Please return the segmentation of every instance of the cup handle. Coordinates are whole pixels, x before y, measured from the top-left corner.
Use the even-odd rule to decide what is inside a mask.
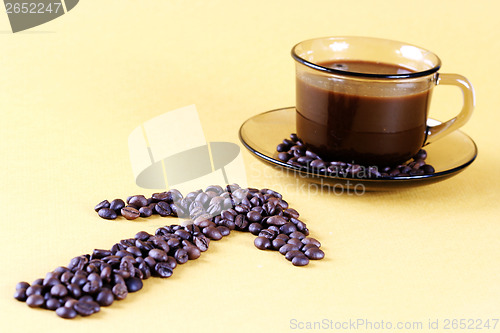
[[[455,74],[439,73],[436,81],[436,85],[454,85],[459,87],[463,94],[463,106],[461,112],[455,117],[447,121],[435,126],[428,126],[427,133],[427,139],[425,145],[433,142],[443,137],[464,125],[468,121],[472,114],[475,104],[475,98],[474,89],[468,79],[461,75]]]

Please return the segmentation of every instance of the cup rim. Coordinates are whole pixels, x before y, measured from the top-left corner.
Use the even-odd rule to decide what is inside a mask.
[[[308,67],[324,72],[337,75],[346,76],[370,78],[389,79],[408,79],[421,77],[430,75],[437,72],[441,66],[441,60],[436,54],[419,46],[404,42],[381,38],[357,36],[330,36],[326,37],[321,37],[304,40],[294,45],[291,51],[291,55],[294,60]],[[318,40],[326,40],[328,39],[366,39],[390,42],[414,47],[433,55],[436,59],[436,65],[433,67],[427,70],[401,74],[384,74],[364,73],[345,70],[339,70],[322,66],[309,61],[301,57],[297,54],[296,50],[302,43]]]

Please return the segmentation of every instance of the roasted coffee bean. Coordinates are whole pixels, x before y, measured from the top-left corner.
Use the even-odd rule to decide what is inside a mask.
[[[142,195],[137,195],[130,197],[127,201],[128,205],[133,206],[138,209],[138,208],[149,205],[148,204],[148,202],[146,198]]]
[[[317,260],[323,259],[325,254],[324,253],[322,250],[316,247],[311,247],[305,251],[305,255],[310,259]]]
[[[317,240],[314,238],[310,237],[306,237],[302,239],[301,242],[306,245],[308,244],[312,244],[318,247],[318,248],[321,247],[321,243]]]
[[[108,200],[103,200],[94,207],[94,209],[97,213],[100,209],[105,208],[109,208],[110,206],[110,204]]]
[[[263,250],[268,249],[270,249],[272,245],[270,239],[266,237],[260,236],[258,236],[254,241],[254,245],[259,249]]]
[[[109,208],[113,210],[118,214],[120,213],[121,209],[125,207],[125,203],[123,200],[119,199],[115,199],[110,202]]]
[[[64,285],[59,283],[52,286],[52,287],[50,290],[50,294],[53,296],[62,298],[68,294],[68,289]]]
[[[157,263],[154,268],[154,271],[159,277],[166,278],[170,277],[173,273],[173,269],[168,263],[162,262],[161,263]]]
[[[235,217],[235,221],[234,221],[236,229],[239,230],[246,230],[248,227],[248,221],[246,220],[246,216],[242,214],[240,214]]]
[[[17,283],[15,289],[17,290],[21,289],[25,289],[25,290],[30,287],[30,284],[26,282],[22,281],[22,282]]]
[[[102,218],[105,219],[112,220],[117,218],[117,215],[115,211],[109,208],[102,208],[98,211],[98,215]]]
[[[139,212],[141,217],[149,217],[153,214],[153,210],[149,206],[145,206],[138,209]]]
[[[282,233],[288,235],[292,233],[293,232],[297,231],[297,229],[296,225],[291,222],[289,222],[283,225],[279,228],[281,234]]]
[[[282,239],[286,242],[291,238],[285,234],[279,233],[281,234],[279,234],[275,237],[278,238]]]
[[[61,300],[56,298],[50,298],[45,301],[45,308],[49,309],[50,310],[55,310],[61,306]]]
[[[201,235],[193,237],[194,245],[198,247],[202,253],[208,250],[210,239],[203,235]]]
[[[33,284],[31,286],[26,289],[26,296],[28,297],[32,295],[41,295],[42,293],[42,289],[43,289],[41,285]]]
[[[159,201],[161,202],[156,203],[154,210],[161,216],[163,217],[168,216],[172,214],[172,211],[171,207],[168,203],[164,201]]]
[[[205,236],[212,240],[219,240],[223,237],[222,235],[216,227],[207,227],[202,230],[202,231]]]
[[[119,284],[115,284],[112,289],[112,292],[116,299],[121,300],[126,298],[128,294],[128,290],[126,284],[124,283],[117,283]]]
[[[175,231],[175,233],[180,239],[185,240],[189,240],[191,238],[191,234],[187,231],[183,229],[178,229],[180,230]]]
[[[76,312],[82,316],[88,316],[98,311],[96,305],[98,306],[97,303],[90,301],[89,302],[80,300],[76,303],[73,307]]]
[[[279,251],[282,255],[286,255],[289,252],[294,251],[298,251],[300,248],[297,246],[293,244],[286,244],[282,246],[281,246],[279,250]]]
[[[248,231],[252,234],[257,236],[263,228],[263,227],[260,223],[254,222],[256,223],[251,223],[248,227]]]
[[[132,277],[130,278],[125,280],[125,283],[127,287],[128,292],[135,292],[143,288],[143,283],[141,279],[136,277]]]
[[[134,239],[142,241],[147,241],[152,235],[145,231],[141,231],[135,234]]]
[[[183,248],[187,253],[189,260],[193,260],[198,258],[201,256],[201,252],[200,249],[188,241],[184,240],[183,243]]]
[[[85,283],[82,288],[82,291],[87,294],[94,294],[99,291],[100,287],[99,288],[99,283],[96,281],[89,281]]]
[[[274,230],[267,228],[269,229],[265,229],[261,230],[259,234],[258,235],[259,237],[263,237],[273,240],[277,235],[279,233]]]
[[[180,248],[175,251],[174,257],[176,261],[180,264],[182,264],[186,263],[189,259],[187,251],[184,249]]]
[[[298,255],[293,257],[291,261],[294,266],[304,266],[308,264],[309,264],[309,260],[306,256],[302,254],[303,255]]]
[[[98,294],[96,297],[96,299],[97,303],[101,306],[108,306],[112,304],[114,300],[114,296],[111,290],[107,288],[103,288]]]
[[[168,260],[168,256],[166,252],[160,249],[153,249],[148,252],[148,256],[152,258],[157,262],[164,262]]]
[[[127,206],[121,209],[121,215],[123,216],[128,220],[133,220],[139,217],[140,215],[139,210],[131,206]]]
[[[260,222],[262,220],[262,216],[258,211],[252,210],[246,214],[248,220],[252,222]]]
[[[55,311],[58,316],[62,318],[69,319],[75,318],[77,316],[77,312],[72,308],[71,308],[63,306],[58,308]]]
[[[23,288],[18,288],[20,289],[16,289],[14,294],[14,298],[20,301],[26,301],[27,297],[26,292],[27,289]]]
[[[71,271],[82,270],[84,266],[88,263],[88,258],[85,256],[81,256],[71,259],[71,260],[68,266],[68,267]]]
[[[303,251],[305,253],[308,249],[313,248],[319,248],[316,245],[312,244],[307,244],[303,246],[302,245],[301,251]]]
[[[302,242],[297,238],[291,238],[286,242],[289,244],[295,245],[296,246],[300,248],[303,246]]]
[[[218,226],[216,227],[219,232],[220,232],[223,237],[226,236],[228,236],[230,233],[230,229],[225,226]]]
[[[286,251],[285,258],[290,261],[295,257],[298,256],[305,256],[301,251],[297,250],[292,250],[287,252]]]
[[[172,196],[171,192],[162,192],[160,193],[156,193],[152,194],[152,198],[154,202],[164,201],[170,204],[171,203],[173,202]]]
[[[428,164],[427,164],[423,166],[422,169],[426,175],[434,174],[435,172],[435,170],[433,166]]]
[[[287,243],[287,242],[280,238],[276,238],[272,241],[272,245],[273,249],[278,250]]]
[[[296,238],[300,240],[301,240],[307,236],[303,233],[299,231],[294,231],[296,232],[292,232],[289,236],[291,238]]]
[[[72,283],[67,286],[68,294],[73,297],[76,298],[80,298],[82,295],[82,291],[79,285],[75,283]]]
[[[44,304],[45,301],[43,296],[39,294],[33,294],[29,296],[28,296],[26,300],[26,303],[28,306],[33,308],[40,307]]]

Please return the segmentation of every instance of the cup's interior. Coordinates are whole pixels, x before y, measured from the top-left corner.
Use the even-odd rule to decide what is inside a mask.
[[[424,76],[434,73],[440,68],[441,62],[439,58],[433,53],[425,49],[416,46],[401,42],[377,38],[361,37],[327,37],[308,40],[302,42],[296,45],[292,50],[292,55],[295,60],[309,67],[335,74],[374,77],[400,78],[407,77],[407,78]],[[350,60],[374,62],[392,64],[411,69],[415,73],[405,74],[377,74],[359,73],[333,69],[324,67],[320,65],[323,61]]]

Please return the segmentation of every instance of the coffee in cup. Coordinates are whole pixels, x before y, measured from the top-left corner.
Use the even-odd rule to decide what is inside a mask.
[[[382,39],[361,37],[328,37],[305,41],[298,44],[292,49],[292,55],[296,62],[296,128],[298,136],[315,151],[326,159],[352,162],[368,165],[392,165],[404,162],[416,154],[422,146],[440,138],[463,125],[469,118],[474,107],[474,93],[470,82],[462,75],[437,73],[442,63],[436,55],[424,49],[404,43]],[[440,84],[451,84],[460,87],[464,96],[464,106],[458,116],[437,126],[431,127],[427,126],[428,111],[434,86]]]

